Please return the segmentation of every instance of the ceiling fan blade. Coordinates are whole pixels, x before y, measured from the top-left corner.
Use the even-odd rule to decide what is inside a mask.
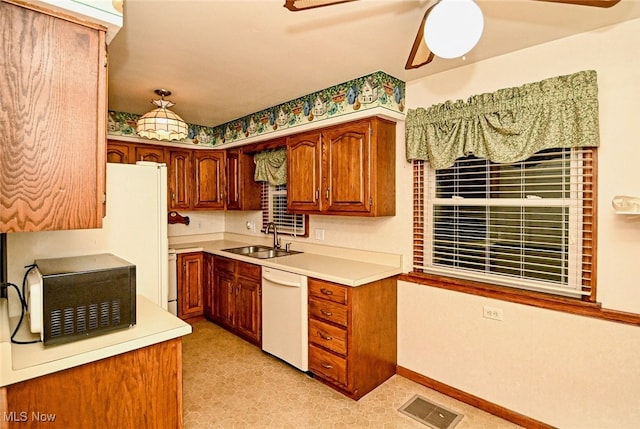
[[[343,3],[350,2],[356,0],[285,0],[284,7],[291,11],[297,11],[315,8],[333,5]]]
[[[405,68],[407,70],[418,68],[429,63],[434,59],[434,55],[427,46],[424,37],[424,28],[427,17],[433,7],[433,6],[426,11],[419,28],[407,61]]]
[[[537,0],[542,1],[560,3],[575,5],[586,6],[591,6],[604,8],[608,8],[613,6],[620,2],[620,0]]]

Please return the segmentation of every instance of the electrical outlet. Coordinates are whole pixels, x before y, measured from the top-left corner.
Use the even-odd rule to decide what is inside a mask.
[[[324,240],[325,238],[325,230],[316,228],[315,231],[315,238],[318,240]]]
[[[493,307],[489,306],[483,306],[483,317],[486,318],[501,321],[503,320],[503,310],[500,308]]]

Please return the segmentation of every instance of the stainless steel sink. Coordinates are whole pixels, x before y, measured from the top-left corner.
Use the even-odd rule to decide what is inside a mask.
[[[256,252],[271,250],[274,248],[266,246],[258,245],[248,245],[250,246],[235,247],[237,248],[221,249],[225,251],[237,254],[241,254],[245,255]]]
[[[282,249],[278,249],[271,247],[259,245],[252,245],[246,246],[226,249],[221,249],[224,251],[236,254],[244,255],[260,259],[267,259],[301,253],[303,252],[298,251],[289,251]]]

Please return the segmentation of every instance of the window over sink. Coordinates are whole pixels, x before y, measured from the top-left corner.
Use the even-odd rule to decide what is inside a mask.
[[[262,182],[262,194],[261,203],[263,216],[262,217],[263,229],[267,223],[272,222],[277,226],[278,234],[282,234],[296,236],[308,237],[308,215],[287,213],[287,185],[273,185],[266,182]]]

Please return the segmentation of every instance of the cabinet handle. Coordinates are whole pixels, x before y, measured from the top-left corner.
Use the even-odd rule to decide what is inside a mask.
[[[321,309],[322,310],[320,310],[322,314],[329,317],[332,316],[332,312]]]
[[[322,332],[321,331],[317,331],[318,336],[322,338],[323,339],[328,341],[333,340],[333,337],[328,335],[326,335]]]
[[[329,200],[329,188],[327,188],[325,194],[325,199],[328,200]]]
[[[320,194],[320,190],[318,189],[316,189],[315,197],[317,201],[318,198],[319,199]]]
[[[322,294],[327,295],[332,295],[333,293],[332,291],[324,288],[323,288],[320,290]]]
[[[333,367],[332,365],[323,363],[322,362],[321,366],[326,369],[332,369]]]

